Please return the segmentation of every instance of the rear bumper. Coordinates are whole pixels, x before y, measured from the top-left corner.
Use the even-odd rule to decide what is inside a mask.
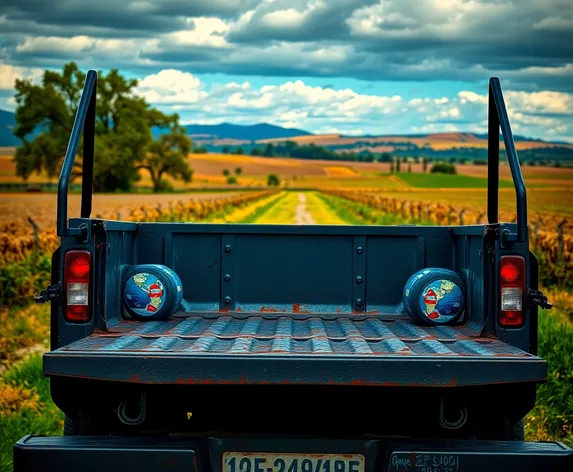
[[[329,453],[346,454],[362,454],[365,459],[365,472],[478,472],[517,471],[521,472],[548,471],[556,472],[573,470],[573,451],[562,443],[550,442],[446,441],[425,442],[376,440],[325,440],[292,438],[270,439],[245,438],[239,439],[205,439],[130,437],[91,437],[87,436],[67,437],[25,436],[14,445],[14,472],[44,470],[96,472],[124,472],[128,470],[140,472],[170,471],[201,472],[224,472],[222,465],[222,456],[225,451],[292,453],[311,454]]]

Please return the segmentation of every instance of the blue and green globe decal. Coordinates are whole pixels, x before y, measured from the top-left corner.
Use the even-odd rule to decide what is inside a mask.
[[[422,291],[419,302],[423,315],[434,322],[443,323],[450,321],[458,315],[463,305],[463,293],[459,286],[452,281],[440,279],[431,282],[426,285]]]
[[[149,273],[137,273],[128,279],[124,287],[123,299],[127,306],[136,314],[142,316],[151,316],[161,309],[164,303],[165,295],[165,289],[162,283],[157,276]]]

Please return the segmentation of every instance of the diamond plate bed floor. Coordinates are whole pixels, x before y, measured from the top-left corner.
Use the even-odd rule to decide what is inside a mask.
[[[45,358],[45,374],[50,375],[67,375],[112,380],[157,383],[278,383],[353,383],[396,385],[470,385],[509,382],[539,381],[545,379],[546,363],[542,359],[495,339],[475,336],[463,327],[420,327],[404,319],[392,320],[341,317],[336,319],[250,316],[246,317],[193,315],[170,320],[144,323],[123,321],[108,325],[108,331],[101,331],[47,354]]]

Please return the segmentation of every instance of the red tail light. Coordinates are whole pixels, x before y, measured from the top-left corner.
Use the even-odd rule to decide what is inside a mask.
[[[516,328],[522,326],[525,321],[525,296],[526,286],[525,261],[523,257],[519,256],[503,256],[500,260],[500,264],[499,268],[500,290],[499,323],[502,327],[511,328]]]
[[[87,322],[91,317],[91,283],[92,261],[91,255],[89,251],[77,250],[71,250],[66,253],[64,265],[64,288],[66,305],[65,308],[65,317],[67,321],[76,322]]]

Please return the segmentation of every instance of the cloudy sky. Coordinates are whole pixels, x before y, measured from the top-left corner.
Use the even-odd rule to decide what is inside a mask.
[[[31,0],[1,0],[0,5],[0,109],[14,109],[13,83],[18,76],[37,80],[45,68],[59,69],[66,61],[76,61],[83,69],[118,69],[125,75],[139,79],[139,93],[166,111],[178,111],[184,123],[256,123],[261,121],[323,133],[374,134],[450,131],[485,131],[487,78],[497,75],[501,80],[515,133],[538,138],[573,141],[573,0],[132,0],[58,0],[54,2]]]

